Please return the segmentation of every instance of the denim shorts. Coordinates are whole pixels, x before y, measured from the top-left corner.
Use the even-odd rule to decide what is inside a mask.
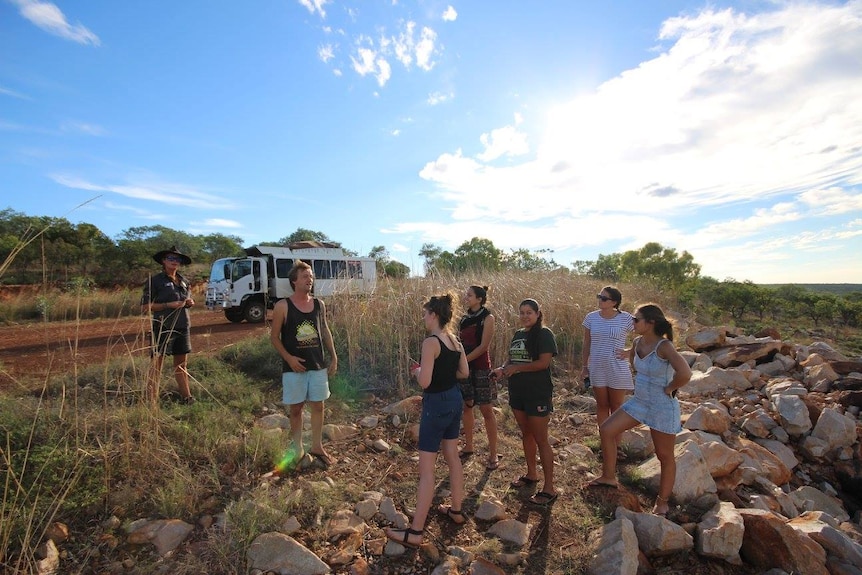
[[[456,385],[445,391],[434,393],[423,393],[422,412],[420,423],[418,449],[421,451],[437,453],[443,440],[453,440],[459,437],[461,420],[463,408],[463,399],[459,387]]]
[[[287,405],[293,405],[303,403],[307,401],[318,402],[328,399],[330,394],[327,369],[309,370],[301,373],[293,372],[283,372],[282,379],[283,391],[282,402]]]

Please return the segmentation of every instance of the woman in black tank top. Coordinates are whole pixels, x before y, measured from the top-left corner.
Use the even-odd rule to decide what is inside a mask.
[[[462,345],[447,327],[452,318],[454,296],[449,293],[440,296],[433,296],[423,307],[423,320],[430,335],[422,343],[420,367],[412,370],[424,392],[419,435],[419,479],[416,504],[411,527],[406,529],[386,529],[387,538],[407,546],[418,547],[422,542],[425,522],[434,497],[435,469],[438,450],[442,452],[449,469],[451,496],[451,505],[440,505],[437,510],[458,525],[465,522],[461,509],[464,493],[464,477],[458,450],[458,442],[463,402],[457,379],[467,377],[469,369]]]

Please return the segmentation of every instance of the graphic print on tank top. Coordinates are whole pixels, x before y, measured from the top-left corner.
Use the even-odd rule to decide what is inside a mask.
[[[320,344],[320,340],[318,332],[314,323],[309,320],[305,320],[297,325],[296,331],[297,349],[317,348]]]

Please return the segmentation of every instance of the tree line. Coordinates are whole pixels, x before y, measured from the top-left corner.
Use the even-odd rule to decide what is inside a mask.
[[[427,242],[419,251],[426,275],[498,272],[510,270],[564,273],[586,275],[610,283],[633,283],[676,295],[681,305],[710,319],[727,317],[739,323],[749,318],[775,321],[799,318],[810,320],[816,326],[845,326],[855,328],[862,326],[862,291],[839,294],[807,289],[794,285],[770,287],[728,278],[721,281],[701,274],[701,267],[687,251],[678,252],[655,242],[646,243],[642,248],[621,253],[601,254],[594,260],[577,260],[568,267],[554,261],[551,250],[499,250],[490,239],[474,237],[450,251]],[[145,274],[153,269],[152,253],[173,245],[191,257],[196,264],[190,273],[207,278],[210,263],[218,258],[243,255],[243,239],[237,236],[218,233],[197,235],[159,225],[130,227],[113,240],[90,223],[73,224],[64,218],[35,217],[8,209],[0,211],[0,260],[3,264],[2,282],[8,284],[44,284],[53,286],[84,282],[96,286],[137,285]],[[376,260],[379,275],[393,278],[408,277],[410,269],[392,258],[385,246],[374,246],[367,255]],[[299,228],[290,235],[260,245],[281,246],[309,240],[333,244],[349,255],[360,255],[319,231]]]

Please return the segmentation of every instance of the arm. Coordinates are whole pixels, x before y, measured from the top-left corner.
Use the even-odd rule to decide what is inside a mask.
[[[630,365],[630,368],[633,374],[636,374],[636,370],[634,366],[635,356],[637,346],[640,338],[635,338],[631,347],[628,351],[628,357]]]
[[[278,301],[273,310],[273,314],[270,338],[271,343],[278,353],[284,359],[294,372],[301,373],[307,371],[303,365],[305,360],[288,353],[281,340],[281,329],[285,321],[287,312],[287,304],[285,300]]]
[[[547,369],[550,367],[553,357],[553,353],[547,352],[549,353],[540,353],[539,358],[527,364],[519,363],[515,364],[509,363],[505,364],[497,369],[502,369],[502,375],[508,377],[518,373],[540,371]]]
[[[665,393],[671,395],[677,390],[685,385],[689,382],[691,375],[691,369],[687,362],[675,348],[671,341],[670,345],[665,344],[661,344],[657,352],[658,356],[668,361],[675,371],[674,376],[670,383],[665,388]]]
[[[472,361],[485,353],[489,348],[495,332],[495,318],[493,315],[489,315],[484,319],[482,338],[479,346],[472,351],[466,356],[468,362]]]
[[[589,367],[588,367],[590,355],[591,341],[591,333],[590,329],[585,327],[584,330],[584,334],[582,346],[582,368],[581,372],[583,376],[589,376]]]
[[[434,363],[435,359],[439,356],[440,350],[440,342],[434,337],[427,337],[423,342],[421,350],[420,368],[417,375],[417,379],[420,386],[424,391],[430,384],[432,379]]]
[[[456,372],[456,378],[461,379],[467,379],[470,373],[469,368],[467,357],[464,352],[463,346],[459,346],[461,351],[459,363],[458,368]]]
[[[329,328],[326,315],[326,309],[323,301],[319,300],[320,306],[322,334],[321,332],[322,342],[330,357],[330,362],[327,371],[328,376],[332,377],[336,374],[338,366],[338,360],[330,328]]]

